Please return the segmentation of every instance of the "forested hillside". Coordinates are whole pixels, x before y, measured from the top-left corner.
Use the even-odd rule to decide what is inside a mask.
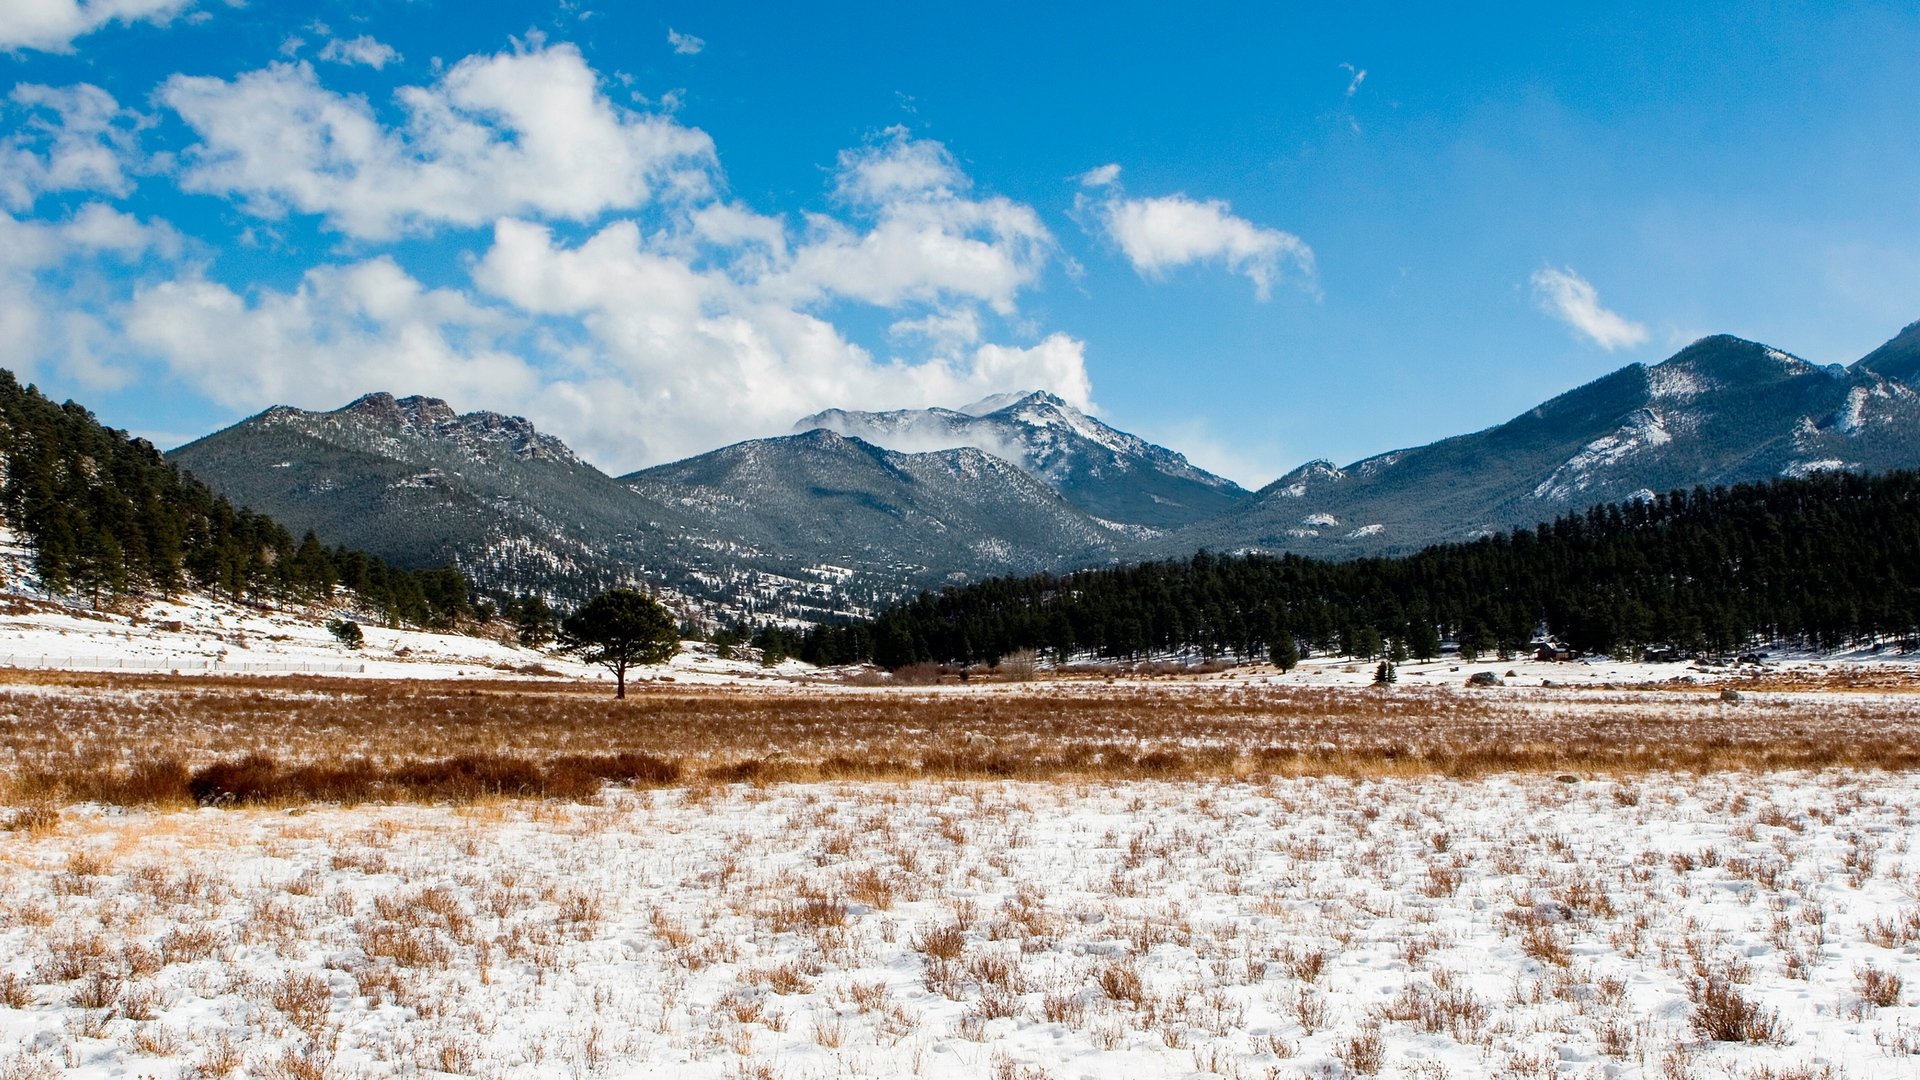
[[[1442,638],[1456,638],[1467,652],[1521,649],[1541,625],[1583,652],[1614,653],[1652,644],[1725,651],[1759,640],[1831,647],[1920,631],[1920,475],[1896,472],[1872,478],[1831,472],[1808,479],[1681,492],[1613,505],[1468,543],[1437,546],[1406,557],[1330,562],[1298,557],[1196,555],[1188,559],[1054,576],[1007,578],[926,594],[863,625],[821,629],[794,646],[810,658],[840,661],[860,652],[889,667],[920,661],[986,662],[1023,648],[1115,658],[1188,650],[1208,655],[1262,656],[1292,648],[1370,657],[1396,648],[1416,657],[1436,655]]]
[[[22,387],[12,373],[0,369],[0,461],[4,466],[0,505],[7,524],[31,550],[39,580],[49,591],[100,600],[135,591],[173,593],[188,587],[220,592],[233,599],[317,599],[343,585],[390,621],[423,624],[447,622],[468,610],[468,583],[457,569],[402,571],[356,550],[324,547],[310,532],[300,543],[271,518],[238,508],[168,462],[150,444],[99,424],[90,412],[76,403],[55,404],[32,386]]]

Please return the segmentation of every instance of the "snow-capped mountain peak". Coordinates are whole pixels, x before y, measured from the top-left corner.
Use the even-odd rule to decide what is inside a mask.
[[[1104,520],[1155,527],[1173,527],[1230,509],[1248,497],[1236,484],[1192,466],[1182,455],[1105,424],[1048,391],[997,394],[957,409],[939,408],[878,412],[832,409],[808,416],[795,425],[796,433],[822,428],[901,452],[924,452],[971,447],[1019,466],[1076,505]]]

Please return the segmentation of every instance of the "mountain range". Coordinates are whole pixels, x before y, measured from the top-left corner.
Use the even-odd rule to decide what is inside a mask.
[[[1869,471],[1920,467],[1920,333],[1920,322],[1851,367],[1818,366],[1774,348],[1724,335],[1701,339],[1658,365],[1631,364],[1490,429],[1374,456],[1341,468],[1324,460],[1307,463],[1259,491],[1248,506],[1173,534],[1172,548],[1287,550],[1330,557],[1399,552],[1552,519],[1570,510],[1701,485],[1714,486],[1835,469]]]
[[[1728,336],[1705,337],[1658,365],[1631,364],[1489,429],[1340,465],[1314,460],[1254,493],[1192,465],[1182,455],[1111,427],[1047,392],[1002,395],[962,407],[874,412],[829,410],[801,419],[790,436],[747,441],[615,479],[522,419],[486,412],[459,414],[438,399],[373,393],[329,413],[275,407],[167,455],[222,493],[332,543],[351,543],[404,566],[456,561],[484,588],[574,598],[622,581],[670,589],[719,619],[866,612],[910,590],[990,576],[1191,554],[1195,549],[1285,551],[1330,557],[1399,552],[1547,520],[1574,509],[1671,490],[1838,469],[1869,471],[1920,467],[1920,322],[1851,366],[1813,364],[1775,348]]]

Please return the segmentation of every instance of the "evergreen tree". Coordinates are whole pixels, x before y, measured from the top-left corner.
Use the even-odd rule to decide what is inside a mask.
[[[558,618],[543,597],[533,594],[522,598],[510,607],[511,617],[516,630],[518,640],[524,647],[539,648],[554,640],[558,627]]]
[[[1269,647],[1269,658],[1272,664],[1284,673],[1292,670],[1300,660],[1299,651],[1295,640],[1290,633],[1282,633],[1273,639]]]
[[[1405,645],[1406,651],[1413,659],[1421,661],[1432,660],[1440,655],[1442,644],[1437,628],[1431,620],[1417,615],[1409,627]]]
[[[1892,473],[1876,477],[1837,474],[1720,489],[1674,492],[1465,543],[1436,546],[1409,556],[1332,563],[1292,556],[1206,557],[1055,575],[990,580],[919,596],[882,612],[850,646],[888,667],[923,661],[986,662],[1023,648],[1124,659],[1176,649],[1246,657],[1270,654],[1283,626],[1304,643],[1369,661],[1383,656],[1383,632],[1405,650],[1386,658],[1438,656],[1443,627],[1455,633],[1464,659],[1494,651],[1508,660],[1542,627],[1584,653],[1632,652],[1651,643],[1686,649],[1732,649],[1760,639],[1829,648],[1849,643],[1920,636],[1920,476]]]
[[[679,651],[678,627],[670,613],[655,599],[629,589],[614,589],[597,595],[562,622],[559,640],[563,649],[580,654],[584,661],[606,667],[616,678],[616,698],[625,698],[625,676],[631,666],[664,663]]]
[[[151,444],[103,426],[78,403],[54,404],[33,387],[22,387],[12,374],[0,369],[0,514],[30,548],[41,584],[55,594],[77,593],[97,604],[130,592],[155,589],[167,595],[186,587],[219,592],[237,601],[327,599],[343,581],[361,603],[397,622],[453,622],[467,613],[469,586],[458,570],[414,573],[396,570],[362,553],[324,549],[311,533],[296,547],[287,531],[269,518],[236,507],[166,461]]]

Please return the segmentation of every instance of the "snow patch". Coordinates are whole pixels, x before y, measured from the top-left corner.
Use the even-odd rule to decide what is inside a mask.
[[[1829,458],[1823,459],[1792,462],[1782,469],[1781,475],[1791,478],[1801,479],[1819,472],[1844,471],[1857,466],[1842,460]]]
[[[1715,384],[1691,370],[1663,365],[1648,370],[1647,375],[1649,393],[1654,399],[1684,402],[1715,389]]]
[[[1849,434],[1857,434],[1865,427],[1868,402],[1872,395],[1868,388],[1861,386],[1850,388],[1846,403],[1839,412],[1836,418],[1836,425],[1840,431]]]
[[[1636,410],[1616,432],[1591,441],[1534,488],[1532,495],[1537,499],[1565,500],[1591,486],[1597,473],[1648,449],[1669,443],[1673,438],[1661,414],[1651,409]]]
[[[1365,477],[1372,477],[1401,460],[1404,454],[1396,452],[1379,455],[1361,462],[1354,467],[1354,471]]]

